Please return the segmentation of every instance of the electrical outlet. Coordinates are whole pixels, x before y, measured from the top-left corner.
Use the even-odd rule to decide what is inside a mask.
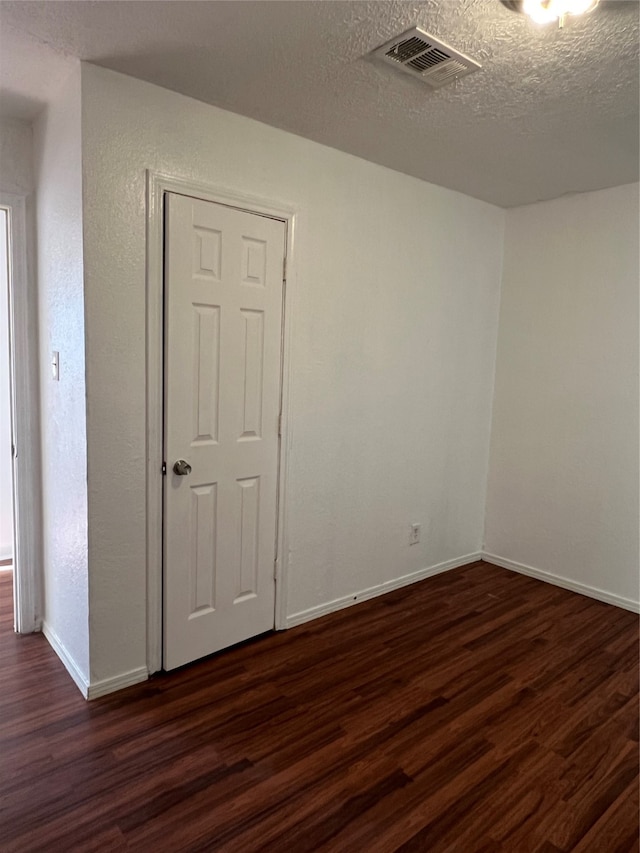
[[[412,524],[410,528],[409,539],[409,545],[418,544],[420,542],[421,524]]]

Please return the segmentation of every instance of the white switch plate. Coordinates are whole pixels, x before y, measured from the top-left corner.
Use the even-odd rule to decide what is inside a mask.
[[[421,524],[412,524],[410,528],[409,541],[410,545],[418,544],[420,541]]]
[[[52,378],[57,381],[59,380],[59,351],[53,351],[52,354],[51,362]]]

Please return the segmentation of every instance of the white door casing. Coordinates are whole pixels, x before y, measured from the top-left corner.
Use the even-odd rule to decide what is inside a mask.
[[[31,199],[27,196],[17,195],[0,191],[0,206],[7,210],[9,218],[9,289],[12,389],[13,401],[13,442],[15,446],[13,469],[15,550],[14,555],[14,627],[18,633],[30,633],[42,629],[42,528],[40,498],[41,492],[39,394],[39,372],[37,324],[37,304],[33,255],[28,249],[28,238],[31,230],[27,212]]]
[[[167,193],[165,208],[165,396],[164,561],[163,622],[164,669],[171,669],[273,628],[275,599],[274,561],[276,552],[283,283],[286,227],[283,221],[174,193]],[[191,465],[191,472],[183,477],[172,472],[175,461],[183,459]]]

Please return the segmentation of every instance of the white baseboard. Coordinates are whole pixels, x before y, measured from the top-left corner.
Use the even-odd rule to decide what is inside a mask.
[[[92,700],[147,680],[149,676],[146,666],[137,668],[113,677],[89,683],[87,697],[91,701]]]
[[[617,595],[579,582],[508,559],[500,557],[494,554],[483,552],[482,559],[497,566],[514,571],[563,588],[630,611],[636,613],[640,613],[640,602]]]
[[[92,700],[148,679],[148,672],[146,667],[140,667],[111,678],[95,681],[90,683],[53,629],[43,621],[42,631],[49,643],[60,659],[85,699]]]
[[[88,698],[89,684],[87,679],[78,666],[73,658],[55,632],[46,622],[42,622],[42,632],[64,665],[73,680],[85,699]]]
[[[365,589],[287,616],[286,627],[290,628],[378,596],[449,570],[469,564],[482,559],[481,553],[477,552],[447,561],[435,565]]]

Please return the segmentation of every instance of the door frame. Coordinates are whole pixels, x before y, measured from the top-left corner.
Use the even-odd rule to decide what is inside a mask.
[[[147,170],[146,345],[146,497],[147,523],[146,527],[147,563],[147,664],[149,675],[162,669],[163,561],[163,429],[164,407],[163,372],[164,320],[164,194],[170,192],[231,207],[253,214],[270,217],[284,222],[286,230],[281,369],[280,388],[282,413],[277,494],[277,522],[275,574],[275,602],[274,625],[276,630],[286,629],[287,613],[288,535],[287,512],[288,461],[292,437],[290,426],[290,371],[295,275],[294,239],[296,222],[296,209],[289,204],[249,195],[222,187],[208,185]]]
[[[12,462],[14,549],[13,562],[14,584],[14,630],[23,634],[41,630],[42,624],[42,597],[41,593],[42,569],[39,402],[38,325],[33,259],[27,245],[29,196],[0,191],[0,207],[7,211],[8,235],[9,333],[10,405],[12,443],[14,447]]]

